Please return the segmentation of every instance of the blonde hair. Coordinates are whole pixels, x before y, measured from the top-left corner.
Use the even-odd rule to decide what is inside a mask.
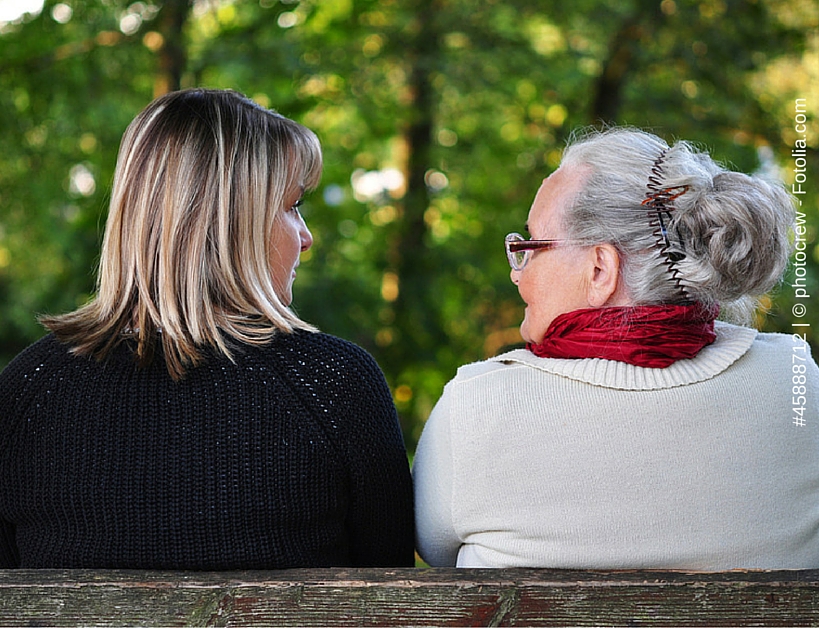
[[[95,299],[73,313],[44,317],[40,320],[77,354],[101,359],[126,338],[136,339],[135,356],[141,365],[149,363],[160,340],[167,368],[175,380],[203,360],[203,348],[212,347],[230,358],[233,343],[265,344],[277,333],[299,329],[315,331],[284,304],[274,288],[270,262],[274,220],[295,190],[316,188],[322,169],[321,145],[312,131],[230,90],[189,89],[164,95],[153,102],[131,122],[121,142],[106,227]]]

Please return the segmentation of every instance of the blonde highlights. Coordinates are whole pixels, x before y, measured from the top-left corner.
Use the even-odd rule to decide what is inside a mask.
[[[42,318],[43,323],[79,354],[101,358],[126,338],[134,338],[136,357],[143,365],[151,360],[159,341],[171,376],[177,379],[203,359],[203,350],[209,346],[230,357],[237,343],[264,344],[276,333],[311,328],[285,305],[275,290],[270,265],[272,236],[275,219],[294,190],[316,188],[323,166],[319,142],[312,131],[229,90],[192,89],[168,94],[155,100],[128,126],[120,148],[101,257],[97,295],[89,304],[70,314]]]

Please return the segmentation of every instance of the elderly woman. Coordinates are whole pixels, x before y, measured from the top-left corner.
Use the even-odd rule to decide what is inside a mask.
[[[414,463],[417,540],[420,555],[432,565],[471,567],[534,566],[572,568],[680,568],[704,570],[819,567],[819,372],[806,343],[797,335],[768,334],[715,320],[719,310],[735,319],[752,311],[755,298],[776,286],[787,264],[794,206],[781,187],[722,168],[683,141],[669,147],[659,138],[636,130],[614,129],[582,135],[566,149],[560,168],[542,183],[528,215],[528,240],[515,233],[505,238],[513,279],[526,306],[521,332],[527,347],[461,368],[444,392],[425,426]]]
[[[314,132],[231,91],[193,89],[161,96],[136,117],[123,137],[111,197],[96,298],[73,313],[43,319],[52,333],[22,352],[0,376],[0,567],[133,568],[214,570],[330,566],[410,566],[414,564],[411,478],[396,413],[385,379],[372,357],[352,343],[318,332],[289,309],[300,254],[314,242],[299,210],[303,193],[317,185],[322,167],[320,147]]]

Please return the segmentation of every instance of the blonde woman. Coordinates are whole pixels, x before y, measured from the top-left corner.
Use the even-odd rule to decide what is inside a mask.
[[[120,149],[102,252],[96,298],[76,312],[42,319],[51,333],[20,354],[0,376],[0,567],[146,568],[215,570],[323,566],[401,566],[413,564],[411,481],[395,409],[382,373],[369,354],[349,342],[318,332],[289,310],[300,254],[313,243],[299,209],[303,193],[317,186],[322,166],[319,142],[310,130],[231,91],[196,89],[167,94],[152,103],[129,125]]]

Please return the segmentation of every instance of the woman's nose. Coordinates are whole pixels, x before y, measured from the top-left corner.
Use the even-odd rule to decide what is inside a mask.
[[[302,217],[299,233],[301,245],[301,250],[302,252],[306,251],[312,247],[313,243],[313,237],[311,232],[307,226],[303,218]]]
[[[517,285],[519,284],[520,272],[522,272],[514,269],[511,269],[510,274],[510,278],[513,284]]]

